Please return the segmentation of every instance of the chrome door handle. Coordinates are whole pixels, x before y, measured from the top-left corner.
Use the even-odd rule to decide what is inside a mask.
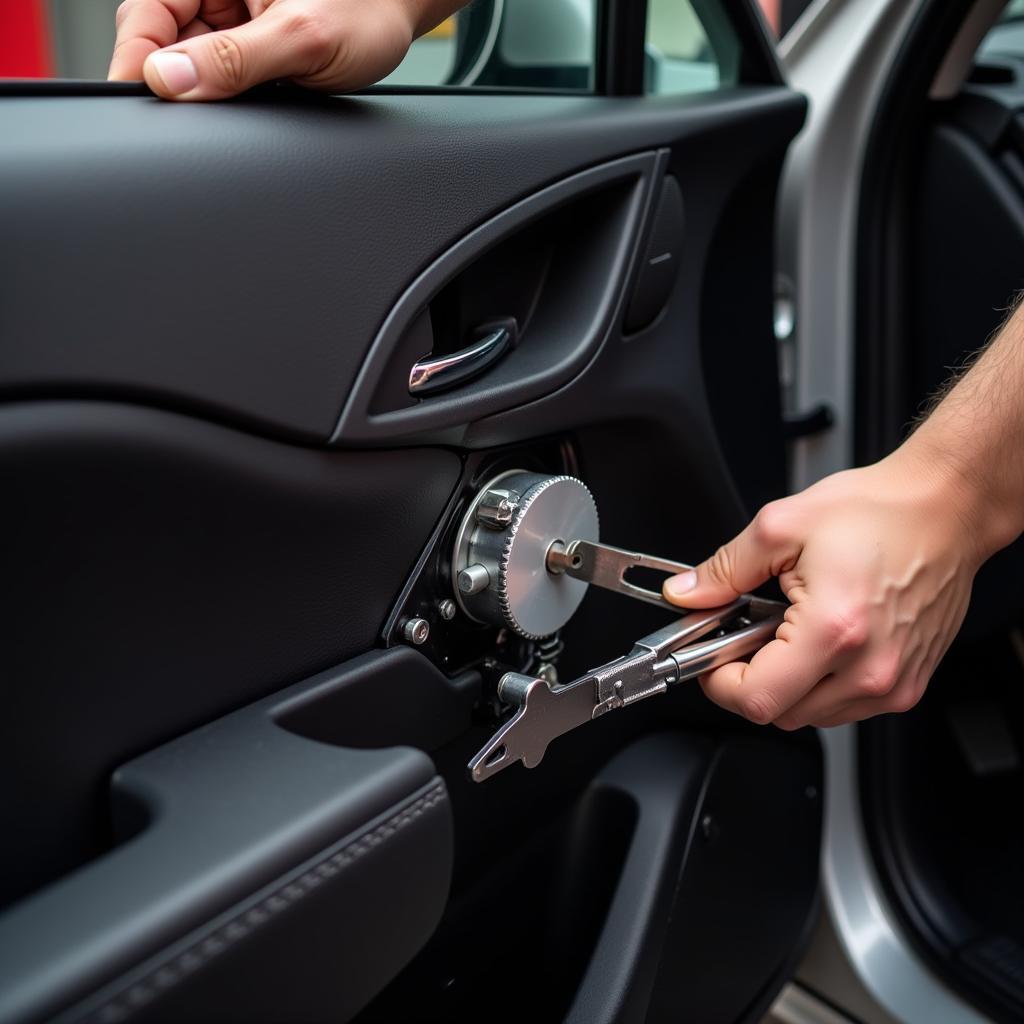
[[[501,325],[473,344],[456,352],[434,358],[425,358],[416,362],[410,370],[408,389],[411,395],[422,396],[432,394],[447,389],[479,375],[505,355],[512,345],[513,335],[509,327]]]

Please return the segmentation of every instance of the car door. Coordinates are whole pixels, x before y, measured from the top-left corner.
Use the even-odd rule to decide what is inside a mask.
[[[570,681],[670,620],[664,610],[592,588],[563,630],[536,640],[467,615],[451,554],[464,513],[487,482],[511,470],[581,479],[594,497],[603,541],[681,560],[704,557],[786,484],[772,309],[774,196],[783,159],[805,116],[805,100],[784,85],[758,15],[747,2],[475,4],[448,34],[449,63],[438,88],[395,81],[355,96],[321,97],[273,84],[228,104],[161,104],[140,87],[83,80],[0,83],[0,458],[3,584],[0,1020],[45,1020],[757,1020],[790,973],[815,902],[822,799],[820,751],[813,735],[764,732],[709,705],[694,682],[599,718],[554,741],[540,765],[473,782],[466,763],[510,713],[496,687],[509,668]],[[427,360],[468,370],[436,391],[410,391],[410,371]],[[697,34],[697,50],[671,49],[671,26]]]

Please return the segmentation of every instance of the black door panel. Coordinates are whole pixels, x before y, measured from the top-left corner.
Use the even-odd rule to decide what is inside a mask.
[[[493,412],[515,407],[558,390],[593,358],[608,334],[621,299],[624,280],[665,153],[648,152],[626,157],[582,171],[522,200],[467,235],[423,272],[405,291],[384,322],[346,402],[332,441],[343,444],[373,442],[413,435],[437,436],[443,428],[458,428]],[[406,389],[411,365],[427,350],[439,355],[463,348],[477,325],[513,321],[516,345],[490,372],[441,396],[415,400]],[[425,308],[430,325],[425,336],[419,324]],[[448,431],[461,441],[464,430]]]
[[[0,206],[6,242],[0,290],[0,535],[4,536],[6,715],[0,728],[0,767],[27,784],[0,796],[8,902],[38,889],[0,915],[0,938],[31,935],[0,995],[12,994],[2,1021],[66,1014],[169,1019],[345,1019],[365,1008],[365,1020],[706,1019],[753,1015],[784,978],[815,895],[821,759],[807,736],[746,739],[757,730],[709,705],[695,685],[595,722],[554,743],[539,769],[513,768],[481,786],[468,781],[464,765],[499,720],[494,664],[536,655],[528,642],[444,613],[451,534],[475,482],[504,467],[580,474],[597,497],[603,540],[682,559],[697,559],[743,524],[745,511],[785,487],[771,305],[775,182],[806,105],[782,86],[745,86],[687,99],[453,94],[308,98],[271,90],[228,104],[182,107],[128,94],[20,94],[12,85],[0,104]],[[665,612],[592,591],[560,637],[563,680],[616,655],[664,621]],[[777,867],[786,899],[749,924],[741,979],[724,994],[710,974],[679,974],[705,934],[708,963],[727,956],[744,908],[731,905],[709,929],[709,898],[747,865],[744,900],[765,880],[744,857]],[[423,812],[253,934],[240,935],[175,983],[188,950],[224,941],[229,921],[405,813]],[[514,322],[516,346],[477,378],[431,398],[408,395],[408,367],[426,354],[449,355],[495,322]],[[432,637],[416,654],[404,647],[402,624],[412,614],[427,618]],[[769,858],[751,846],[770,820],[787,822],[786,842]],[[535,961],[546,950],[538,984],[516,984],[518,957]],[[721,821],[722,839],[699,849],[701,818]],[[352,657],[357,660],[274,698],[267,695]],[[675,196],[667,228],[654,217],[662,194]],[[103,902],[122,864],[126,885]],[[638,287],[644,316],[626,318]],[[748,793],[736,773],[760,775]],[[76,926],[60,935],[62,907]]]
[[[547,1024],[565,1020],[590,1024],[673,1024],[679,1020],[760,1022],[775,992],[792,971],[816,890],[816,862],[821,823],[821,762],[814,744],[761,736],[718,736],[696,709],[698,693],[670,695],[659,708],[638,706],[628,722],[596,724],[591,734],[582,729],[551,746],[542,767],[513,776],[509,770],[480,787],[460,779],[472,741],[441,752],[436,761],[448,780],[456,829],[456,866],[451,898],[438,930],[421,955],[356,1019],[361,1024],[390,1024],[394,1021],[476,1021],[482,1013],[499,1024],[529,1019]]]
[[[106,779],[119,764],[203,722],[373,646],[391,601],[426,542],[458,478],[459,460],[449,452],[433,450],[369,454],[300,449],[157,409],[95,403],[43,402],[0,405],[0,470],[5,496],[0,513],[3,538],[3,687],[9,711],[0,725],[0,765],[4,774],[27,782],[0,788],[2,831],[18,840],[0,844],[0,890],[6,903],[105,849],[110,835]]]
[[[445,788],[427,755],[410,749],[358,750],[303,738],[280,726],[299,706],[313,714],[325,702],[340,716],[361,687],[387,687],[394,676],[426,695],[439,684],[436,671],[409,651],[372,656],[211,724],[117,769],[110,790],[123,841],[101,858],[0,918],[0,1020],[45,1020],[71,1003],[62,1020],[297,1020],[344,1018],[360,1008],[414,953],[434,929],[444,905],[452,862],[451,825]],[[278,964],[291,960],[284,986]]]
[[[0,282],[0,391],[23,394],[130,395],[311,440],[329,439],[371,341],[399,296],[423,268],[478,224],[545,185],[607,159],[674,143],[695,175],[708,184],[750,162],[751,155],[785,143],[803,120],[803,100],[783,89],[747,89],[706,98],[690,112],[678,99],[616,100],[594,98],[439,96],[369,97],[189,107],[138,97],[5,97],[0,104],[0,138],[7,140],[0,168],[0,220],[10,261]]]

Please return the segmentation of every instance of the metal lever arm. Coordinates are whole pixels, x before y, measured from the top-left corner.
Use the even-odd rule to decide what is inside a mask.
[[[648,568],[674,575],[688,571],[692,566],[602,544],[583,540],[574,540],[566,547],[554,544],[547,554],[548,571],[558,574],[563,573],[576,579],[658,606],[679,610],[664,598],[662,594],[626,581],[625,576],[633,568]]]
[[[637,642],[630,654],[607,664],[564,686],[551,687],[546,681],[517,673],[508,673],[499,681],[499,697],[516,708],[516,712],[469,763],[472,780],[481,782],[520,760],[527,768],[538,765],[552,739],[611,711],[666,691],[669,685],[686,680],[756,651],[773,637],[783,615],[784,605],[745,596],[727,606],[692,613]]]

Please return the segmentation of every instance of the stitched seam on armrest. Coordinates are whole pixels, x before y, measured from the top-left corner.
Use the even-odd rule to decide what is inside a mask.
[[[347,866],[394,835],[447,797],[444,783],[439,782],[407,807],[356,840],[328,855],[300,875],[268,895],[256,905],[244,911],[149,973],[88,1014],[85,1019],[110,1024],[125,1020],[267,922],[315,890],[323,882],[333,877]]]

